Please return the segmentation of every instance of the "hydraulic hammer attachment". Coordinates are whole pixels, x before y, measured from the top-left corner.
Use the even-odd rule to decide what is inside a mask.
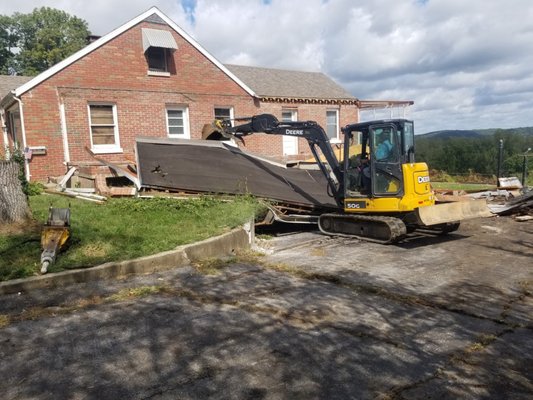
[[[417,217],[420,223],[425,226],[429,226],[441,224],[457,222],[468,219],[484,217],[489,217],[494,215],[489,209],[485,200],[481,199],[479,200],[463,201],[448,203],[444,203],[423,207],[417,208]]]
[[[46,274],[48,266],[54,262],[58,253],[67,241],[70,236],[70,208],[57,208],[49,207],[49,214],[47,222],[43,226],[41,236],[41,246],[43,251],[41,255],[41,273]]]

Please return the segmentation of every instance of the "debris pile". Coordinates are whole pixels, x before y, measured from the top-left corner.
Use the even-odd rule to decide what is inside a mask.
[[[489,204],[489,207],[493,213],[500,215],[515,215],[515,219],[522,221],[533,219],[533,191],[529,191],[519,196],[512,198],[508,201],[503,204]]]

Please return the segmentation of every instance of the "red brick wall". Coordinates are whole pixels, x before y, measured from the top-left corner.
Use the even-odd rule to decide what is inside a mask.
[[[143,22],[127,31],[59,72],[21,96],[23,102],[27,144],[31,146],[47,146],[47,156],[35,155],[30,163],[31,179],[44,181],[51,177],[63,175],[67,170],[65,163],[59,109],[61,102],[65,107],[66,121],[70,159],[71,164],[90,163],[95,161],[87,149],[90,145],[90,132],[87,107],[89,102],[108,102],[116,105],[120,143],[124,153],[97,155],[109,161],[118,162],[134,159],[134,149],[135,137],[142,136],[166,137],[166,105],[188,106],[191,138],[200,138],[203,125],[212,122],[214,115],[214,107],[234,107],[234,116],[246,116],[268,112],[281,118],[281,110],[288,105],[273,103],[260,104],[191,45],[168,26]],[[168,77],[152,76],[147,75],[147,63],[143,52],[141,31],[143,27],[168,30],[173,34],[178,46],[172,57],[177,72]],[[247,140],[247,149],[260,154],[280,157],[282,153],[282,138],[263,135],[255,135]],[[328,105],[296,105],[299,120],[312,119],[324,126]],[[357,114],[355,106],[341,106],[340,111],[341,126],[355,120]],[[295,158],[309,157],[307,143],[299,143],[301,154]]]

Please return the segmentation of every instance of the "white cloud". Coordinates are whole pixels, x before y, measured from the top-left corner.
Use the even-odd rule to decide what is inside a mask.
[[[376,0],[372,1],[358,0],[186,0],[188,14],[179,1],[148,0],[94,0],[90,2],[79,0],[20,0],[16,2],[1,2],[0,14],[10,14],[14,11],[28,12],[37,6],[56,7],[87,20],[94,34],[104,34],[155,5],[189,33],[222,62],[313,71],[320,70],[330,76],[359,98],[376,100],[385,99],[413,100],[415,104],[409,116],[415,119],[419,132],[450,128],[508,127],[533,125],[530,115],[533,107],[533,83],[531,73],[533,58],[533,4],[530,0],[497,1],[475,0]]]

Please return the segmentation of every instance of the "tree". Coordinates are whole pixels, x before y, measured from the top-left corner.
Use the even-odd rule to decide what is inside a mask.
[[[64,11],[47,7],[41,7],[28,14],[15,13],[12,17],[1,16],[0,23],[4,20],[7,27],[5,36],[9,39],[4,40],[0,39],[1,51],[12,58],[14,62],[13,67],[18,74],[27,75],[35,75],[49,68],[84,47],[87,43],[87,38],[90,34],[87,22],[77,17],[70,15]],[[0,24],[0,37],[2,35],[2,28]],[[14,44],[14,49],[8,46]]]
[[[16,47],[16,39],[13,33],[13,19],[7,16],[0,15],[0,74],[9,74],[11,69],[14,65],[14,54],[11,50]]]
[[[31,214],[28,205],[27,198],[22,189],[21,182],[19,178],[20,168],[20,164],[15,161],[0,161],[0,224],[7,224],[23,222],[30,218]]]

